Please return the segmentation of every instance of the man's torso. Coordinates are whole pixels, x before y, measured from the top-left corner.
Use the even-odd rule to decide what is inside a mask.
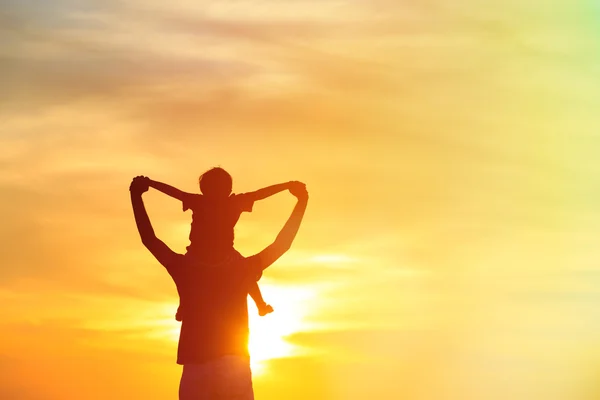
[[[178,352],[178,364],[202,362],[224,355],[247,355],[248,329],[247,295],[250,284],[254,282],[256,274],[252,272],[247,259],[237,253],[228,262],[215,266],[200,265],[186,262],[186,257],[180,257],[177,267],[168,269],[178,288],[183,316]]]

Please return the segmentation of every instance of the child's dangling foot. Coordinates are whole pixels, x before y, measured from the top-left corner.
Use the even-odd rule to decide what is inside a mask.
[[[257,303],[257,305],[259,316],[264,316],[268,314],[273,312],[274,310],[272,306],[267,304],[263,302],[263,303],[259,305]]]

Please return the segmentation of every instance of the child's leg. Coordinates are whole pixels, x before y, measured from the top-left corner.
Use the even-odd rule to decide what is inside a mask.
[[[262,296],[258,283],[255,283],[250,286],[249,290],[249,294],[254,301],[257,307],[260,316],[263,316],[269,313],[273,312],[273,308],[265,302]]]

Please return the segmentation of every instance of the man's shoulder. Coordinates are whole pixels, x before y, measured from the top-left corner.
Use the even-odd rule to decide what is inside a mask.
[[[173,253],[171,257],[169,258],[168,262],[165,263],[164,266],[171,275],[173,275],[173,273],[177,273],[181,268],[183,268],[185,261],[185,255],[177,253]]]
[[[248,257],[240,256],[241,257],[238,261],[239,268],[243,268],[246,271],[252,276],[256,276],[260,274],[263,270],[262,265],[263,264],[261,260],[260,253]]]
[[[248,257],[244,256],[236,250],[234,250],[228,259],[228,263],[231,265],[238,266],[244,266],[248,264],[249,260],[252,257]]]
[[[255,256],[249,256],[247,257],[242,255],[236,250],[232,255],[228,257],[226,261],[223,264],[223,266],[235,269],[250,270],[254,268],[258,261],[258,258]]]
[[[232,250],[232,252],[219,260],[211,260],[211,258],[206,258],[201,255],[191,258],[181,255],[181,262],[190,263],[194,265],[202,266],[204,268],[214,269],[217,271],[226,271],[230,268],[237,268],[246,267],[254,262],[255,262],[254,256],[248,257],[243,256],[236,250]]]

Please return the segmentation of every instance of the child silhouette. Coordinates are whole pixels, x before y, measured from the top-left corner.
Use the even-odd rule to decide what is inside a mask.
[[[242,212],[251,212],[255,201],[264,199],[282,191],[292,188],[296,182],[289,182],[270,186],[253,192],[238,194],[232,194],[232,176],[222,168],[215,167],[202,174],[199,179],[199,185],[201,194],[187,193],[166,184],[149,179],[148,185],[172,197],[182,201],[184,211],[191,209],[193,213],[190,235],[190,244],[185,255],[188,262],[194,266],[205,266],[218,267],[219,262],[227,262],[228,258],[216,261],[210,257],[212,253],[223,254],[222,249],[232,257],[240,254],[234,248],[234,228],[240,217]],[[254,283],[249,290],[249,294],[256,304],[260,317],[273,312],[273,308],[264,301],[258,284]],[[180,322],[185,315],[180,304],[177,311],[176,318]]]

